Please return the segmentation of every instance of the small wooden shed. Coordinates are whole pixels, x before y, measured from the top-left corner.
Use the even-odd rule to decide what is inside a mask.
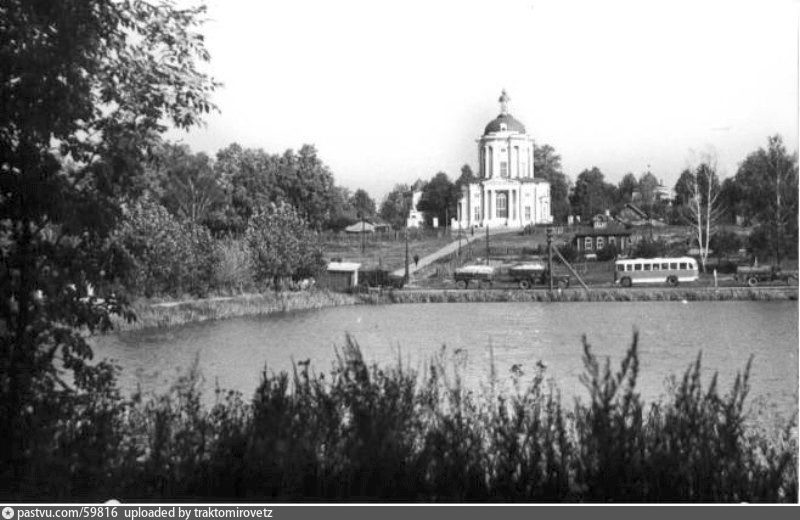
[[[333,291],[337,291],[346,292],[358,286],[358,274],[361,264],[353,262],[330,262],[324,274],[319,280],[320,285]]]

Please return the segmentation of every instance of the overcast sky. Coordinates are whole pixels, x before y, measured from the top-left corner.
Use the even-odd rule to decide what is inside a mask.
[[[722,176],[731,176],[747,154],[766,144],[767,135],[781,133],[790,151],[798,149],[798,1],[786,0],[741,2],[708,0],[649,2],[637,1],[521,0],[465,1],[406,0],[391,2],[351,0],[209,0],[205,32],[212,57],[210,72],[225,85],[213,96],[222,113],[209,116],[206,127],[169,136],[211,154],[232,142],[276,153],[308,143],[315,145],[341,186],[363,188],[378,200],[397,183],[409,183],[444,170],[454,179],[465,162],[477,168],[477,141],[486,123],[499,113],[498,97],[504,87],[511,97],[509,112],[526,125],[538,144],[551,144],[562,157],[564,170],[573,180],[581,170],[597,165],[611,182],[618,182],[625,173],[650,170],[671,186],[697,151],[715,149]]]

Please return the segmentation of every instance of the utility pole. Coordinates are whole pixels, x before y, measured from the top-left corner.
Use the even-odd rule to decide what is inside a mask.
[[[408,283],[409,279],[409,254],[408,231],[408,226],[405,229],[405,273],[404,275],[405,279],[405,283]]]
[[[552,240],[553,230],[550,226],[546,230],[547,243],[548,255],[548,261],[547,268],[549,283],[549,290],[552,291],[553,289],[553,284],[552,261]]]
[[[365,251],[365,223],[364,216],[363,212],[359,212],[359,214],[358,214],[361,219],[362,226],[361,233],[361,254],[363,255]]]
[[[458,226],[458,256],[460,259],[461,253],[461,222],[459,219]]]

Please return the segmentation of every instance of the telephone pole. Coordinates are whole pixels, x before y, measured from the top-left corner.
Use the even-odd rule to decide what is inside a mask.
[[[549,290],[552,291],[553,289],[553,284],[552,261],[552,240],[553,230],[550,226],[546,230],[547,243],[548,255],[548,259],[547,270],[549,282]]]
[[[409,254],[408,231],[408,226],[405,229],[405,275],[404,273],[405,279],[405,283],[409,283]]]

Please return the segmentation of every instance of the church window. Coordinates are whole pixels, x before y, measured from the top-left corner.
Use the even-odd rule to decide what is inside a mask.
[[[611,246],[611,244],[615,244],[616,240],[616,237],[612,235],[608,237],[608,242]]]
[[[525,206],[525,219],[526,221],[530,221],[531,219],[531,207],[529,206]]]
[[[479,207],[475,207],[474,210],[474,220],[476,221],[480,221],[481,211]]]
[[[596,246],[598,250],[603,249],[605,245],[604,241],[604,237],[600,236],[598,236],[596,240],[597,243]]]
[[[584,242],[584,250],[592,250],[592,237],[585,237]]]
[[[501,161],[500,164],[500,175],[503,179],[508,177],[508,163],[505,161]]]

